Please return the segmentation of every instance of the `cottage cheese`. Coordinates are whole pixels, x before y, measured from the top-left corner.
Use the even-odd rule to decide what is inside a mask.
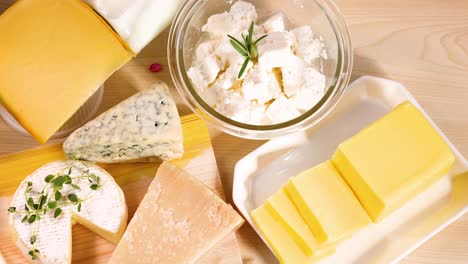
[[[286,122],[297,117],[311,109],[323,96],[326,92],[326,77],[321,71],[321,66],[327,58],[325,45],[321,37],[314,34],[310,26],[303,26],[292,28],[286,16],[280,11],[266,17],[259,17],[253,4],[242,1],[238,1],[232,6],[230,11],[211,16],[201,30],[208,36],[196,47],[192,65],[187,72],[192,84],[207,104],[220,113],[236,121],[254,125],[271,125]],[[242,35],[248,35],[248,29],[252,21],[255,23],[254,30],[254,40],[264,35],[268,36],[257,44],[258,55],[258,61],[249,63],[243,75],[238,77],[239,72],[245,59],[242,55],[233,48],[227,33],[242,41]]]

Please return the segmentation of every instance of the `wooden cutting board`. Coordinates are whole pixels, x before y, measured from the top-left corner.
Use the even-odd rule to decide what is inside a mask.
[[[8,224],[8,209],[10,205],[11,198],[21,181],[36,169],[47,163],[58,160],[65,159],[61,144],[56,144],[0,157],[0,251],[4,255],[6,262],[15,264],[28,263],[28,261],[16,247],[12,239]],[[207,127],[196,115],[189,115],[181,118],[183,130],[185,153],[181,160],[171,161],[177,166],[184,169],[205,184],[221,197],[225,199],[219,174]],[[124,191],[129,211],[129,220],[132,217],[161,163],[136,163],[134,164],[98,164],[112,175]],[[107,263],[113,251],[116,246],[78,224],[73,227],[73,234],[72,263]],[[240,251],[234,234],[232,234],[221,243],[207,253],[198,263],[242,263]]]

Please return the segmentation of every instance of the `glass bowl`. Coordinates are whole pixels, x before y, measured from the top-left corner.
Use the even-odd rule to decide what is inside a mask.
[[[348,84],[351,75],[353,58],[350,35],[344,19],[332,0],[246,0],[254,5],[258,10],[275,11],[282,11],[288,18],[294,26],[310,25],[315,34],[320,35],[324,40],[328,57],[324,62],[324,71],[327,81],[328,90],[320,101],[312,108],[300,116],[287,122],[271,125],[252,125],[235,121],[219,113],[204,101],[193,86],[187,72],[192,63],[193,56],[198,42],[204,33],[200,30],[211,15],[224,12],[229,10],[234,1],[230,0],[188,0],[180,8],[174,20],[170,30],[168,46],[168,57],[170,72],[176,87],[183,100],[192,110],[209,124],[225,132],[235,136],[251,139],[268,139],[300,131],[315,125],[327,115],[340,100]]]

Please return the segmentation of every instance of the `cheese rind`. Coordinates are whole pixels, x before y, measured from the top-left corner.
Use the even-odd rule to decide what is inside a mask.
[[[299,246],[306,255],[318,258],[328,255],[332,252],[334,252],[334,247],[323,245],[319,243],[307,225],[291,200],[285,189],[284,188],[269,198],[265,205],[266,208],[274,218],[278,221]]]
[[[41,143],[46,142],[86,101],[104,82],[113,73],[130,60],[131,56],[116,34],[112,30],[92,9],[79,0],[19,0],[0,16],[0,50],[4,51],[0,63],[0,101],[6,108],[29,133]]]
[[[243,219],[238,215],[236,211],[200,182],[182,170],[165,161],[158,170],[157,174],[130,223],[122,239],[114,252],[110,262],[115,264],[128,263],[193,263],[211,248],[229,234],[237,229],[243,223]]]
[[[340,145],[333,158],[334,163],[353,190],[374,222],[380,221],[439,179],[448,172],[454,161],[454,157],[448,146],[420,111],[409,102],[404,102],[391,112]]]
[[[332,161],[328,161],[317,166],[305,171],[294,177],[290,180],[286,187],[287,190],[294,203],[317,239],[320,243],[334,244],[347,238],[358,230],[371,222],[365,211],[351,190],[347,185],[331,162]]]
[[[167,160],[179,158],[183,155],[183,143],[181,123],[175,103],[170,94],[168,87],[162,82],[158,82],[148,88],[138,93],[110,109],[71,134],[64,144],[64,151],[68,156],[96,162],[107,163],[142,161],[151,161],[156,159]]]
[[[10,214],[9,221],[17,245],[27,258],[32,258],[27,254],[31,247],[30,238],[36,229],[36,247],[39,251],[37,260],[41,263],[71,263],[72,233],[72,219],[112,242],[117,243],[122,235],[127,223],[127,208],[123,192],[110,175],[105,171],[94,164],[69,161],[56,161],[41,167],[23,180],[12,199],[11,206],[17,208],[22,211],[26,203],[24,194],[29,182],[31,182],[33,190],[30,195],[36,202],[39,197],[38,192],[42,190],[45,184],[45,176],[66,172],[72,166],[70,177],[75,178],[74,182],[80,189],[74,189],[71,185],[65,184],[61,192],[63,199],[73,192],[78,198],[84,200],[79,213],[75,204],[65,205],[61,207],[63,211],[59,217],[54,218],[54,211],[50,209],[46,215],[41,214],[41,219],[32,224],[22,222],[23,214]],[[79,178],[86,169],[90,173],[100,177],[103,186],[95,191],[90,188],[91,184],[84,178]],[[49,185],[44,191],[54,193]]]

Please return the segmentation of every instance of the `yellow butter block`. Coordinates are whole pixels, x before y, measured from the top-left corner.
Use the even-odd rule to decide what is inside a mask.
[[[334,247],[323,245],[318,242],[307,225],[291,200],[285,189],[281,189],[281,190],[269,198],[265,205],[266,208],[270,213],[283,227],[306,254],[307,255],[317,258],[328,255],[334,252]]]
[[[333,157],[334,163],[353,190],[374,222],[378,222],[403,205],[412,198],[421,192],[448,172],[454,161],[454,157],[446,143],[433,128],[424,115],[409,102],[405,102],[397,107],[390,113],[341,144]]]
[[[255,224],[269,244],[280,262],[284,264],[296,264],[313,263],[317,258],[306,254],[291,236],[278,219],[274,217],[268,209],[264,205],[254,210],[251,214],[252,218]],[[333,253],[332,249],[329,254]]]
[[[89,7],[80,0],[19,0],[0,16],[0,49],[1,53],[0,64],[0,101],[31,135],[42,143],[46,142],[86,101],[104,82],[110,75],[130,60],[131,56],[125,45],[106,23]]]
[[[301,173],[290,180],[286,187],[288,193],[314,235],[320,243],[334,244],[343,240],[351,236],[354,232],[367,225],[371,222],[365,211],[351,190],[347,185],[331,162],[332,161],[328,161]]]

